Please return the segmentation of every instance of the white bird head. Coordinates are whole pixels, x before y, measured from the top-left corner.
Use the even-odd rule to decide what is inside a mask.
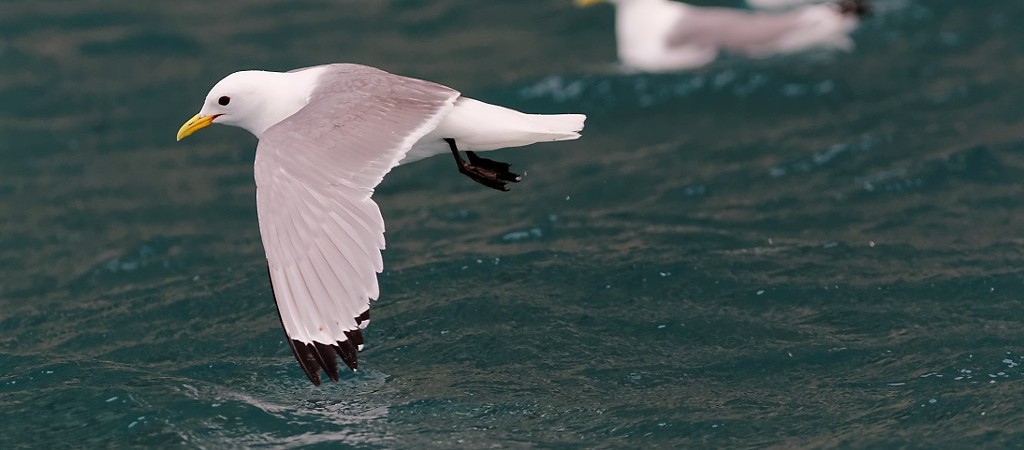
[[[235,126],[248,130],[258,138],[266,129],[290,116],[307,104],[311,87],[300,83],[293,83],[288,73],[257,71],[240,71],[229,75],[216,84],[209,92],[199,113],[182,125],[177,134],[178,141],[213,123]]]

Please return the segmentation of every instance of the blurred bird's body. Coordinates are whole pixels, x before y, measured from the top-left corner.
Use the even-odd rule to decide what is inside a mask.
[[[746,0],[746,3],[749,7],[762,10],[783,10],[805,5],[810,4],[815,4],[824,3],[828,0]]]
[[[723,52],[749,57],[760,58],[815,49],[829,49],[852,50],[853,44],[849,34],[855,29],[867,8],[862,0],[846,0],[838,4],[805,5],[788,11],[776,13],[758,12],[727,8],[702,7],[666,0],[604,0],[616,5],[616,34],[619,57],[622,63],[636,70],[655,72],[695,69],[712,62]],[[577,4],[584,6],[598,3],[602,0],[576,0]]]

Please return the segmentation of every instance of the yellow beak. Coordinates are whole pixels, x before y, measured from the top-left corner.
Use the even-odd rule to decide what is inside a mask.
[[[587,7],[595,5],[603,2],[605,0],[575,0],[574,2],[576,6],[581,7]]]
[[[202,116],[197,114],[182,125],[177,134],[177,142],[197,131],[210,125],[218,115]]]

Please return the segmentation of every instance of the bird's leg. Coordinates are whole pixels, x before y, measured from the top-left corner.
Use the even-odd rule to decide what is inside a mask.
[[[474,152],[468,151],[466,152],[469,158],[468,163],[462,158],[454,139],[448,138],[444,139],[448,144],[457,164],[459,171],[474,180],[484,185],[498,190],[507,191],[510,189],[506,186],[510,182],[519,182],[522,177],[509,171],[509,164],[499,162],[484,158],[478,157]]]

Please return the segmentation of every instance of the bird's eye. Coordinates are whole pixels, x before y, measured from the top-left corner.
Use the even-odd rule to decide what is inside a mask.
[[[227,96],[223,96],[218,99],[218,101],[219,105],[223,106],[227,106],[230,102],[231,98]]]

